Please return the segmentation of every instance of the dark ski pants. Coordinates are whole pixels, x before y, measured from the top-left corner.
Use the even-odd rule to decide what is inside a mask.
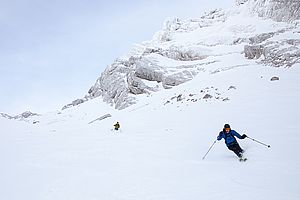
[[[234,144],[227,146],[229,150],[233,151],[238,157],[242,157],[243,149],[238,145],[240,144],[235,143],[237,144]]]

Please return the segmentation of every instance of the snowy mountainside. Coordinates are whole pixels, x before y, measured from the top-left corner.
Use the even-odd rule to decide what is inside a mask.
[[[260,7],[263,2],[266,3],[272,1],[248,1],[228,11],[219,10],[215,10],[197,19],[191,19],[183,20],[176,18],[170,19],[165,22],[163,29],[155,34],[152,40],[148,41],[136,46],[126,55],[118,59],[105,70],[90,89],[85,97],[74,101],[63,108],[64,109],[83,103],[93,98],[102,97],[104,101],[118,109],[123,109],[138,102],[137,95],[144,94],[150,94],[157,91],[170,88],[191,80],[201,72],[211,73],[214,71],[218,71],[247,65],[247,59],[255,59],[258,63],[262,63],[274,67],[292,67],[295,63],[299,63],[300,52],[299,48],[300,44],[300,23],[294,19],[298,19],[298,11],[286,9],[284,13],[289,16],[295,16],[289,20],[290,23],[273,21],[266,16],[262,18],[253,13],[259,13],[253,6]],[[215,62],[223,63],[232,55],[237,55],[244,54],[246,58],[229,66],[224,66],[213,69]],[[270,3],[264,7],[268,11],[272,10],[278,4]],[[291,1],[283,6],[290,8],[295,3]],[[228,55],[224,57],[220,56]]]
[[[271,68],[257,63],[253,60],[246,60],[248,65],[231,68],[219,68],[223,66],[233,66],[244,59],[244,55],[239,53],[219,56],[224,62],[216,62],[209,66],[214,73],[201,72],[194,79],[167,90],[162,90],[149,94],[141,94],[137,103],[122,110],[117,110],[96,98],[78,106],[58,112],[48,113],[33,118],[41,123],[31,124],[0,118],[1,129],[0,156],[2,163],[0,167],[0,198],[14,200],[21,199],[44,200],[57,199],[87,200],[98,199],[113,200],[117,199],[132,200],[144,199],[149,200],[171,199],[176,200],[186,199],[195,200],[202,198],[207,200],[220,199],[231,200],[233,194],[236,199],[250,200],[254,199],[263,200],[268,199],[279,200],[283,199],[298,200],[300,196],[298,187],[300,178],[299,168],[300,162],[298,144],[300,137],[298,133],[298,120],[300,96],[300,65],[296,64],[291,68]],[[202,158],[222,128],[224,123],[228,123],[237,131],[271,145],[270,149],[248,139],[238,140],[248,159],[246,163],[240,163],[232,152],[228,151],[223,141],[217,142],[204,161]],[[113,125],[118,120],[121,125],[120,131],[113,131]],[[275,75],[280,80],[270,81]]]
[[[222,199],[263,200],[267,199],[278,200],[300,200],[299,186],[300,182],[299,133],[300,92],[299,33],[299,24],[295,21],[288,23],[263,19],[249,14],[246,2],[238,8],[227,12],[216,10],[198,19],[172,19],[165,23],[164,29],[156,34],[152,40],[139,45],[126,55],[118,59],[104,71],[86,97],[75,101],[60,111],[55,111],[29,117],[26,122],[0,118],[0,178],[0,199],[15,200],[23,199],[38,200],[93,200],[97,199],[112,200],[197,200],[202,199],[209,200]],[[204,161],[202,158],[214,141],[226,122],[235,130],[267,144],[272,148],[266,147],[247,138],[238,142],[245,151],[244,155],[248,158],[247,162],[239,162],[236,156],[226,148],[223,140],[216,142]],[[115,132],[113,125],[120,121],[121,129]]]

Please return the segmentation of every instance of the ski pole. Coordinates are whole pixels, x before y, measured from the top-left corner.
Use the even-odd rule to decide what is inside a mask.
[[[216,140],[215,140],[206,153],[202,159],[203,160],[204,160],[206,156],[212,148],[216,142]]]
[[[268,145],[259,141],[256,140],[248,136],[246,137],[256,142],[268,147],[269,149],[270,147],[270,145]]]

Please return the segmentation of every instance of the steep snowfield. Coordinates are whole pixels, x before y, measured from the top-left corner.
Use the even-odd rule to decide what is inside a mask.
[[[249,65],[230,69],[212,74],[203,71],[193,80],[172,89],[154,93],[148,96],[140,95],[138,103],[121,111],[117,111],[96,99],[59,113],[50,113],[32,118],[40,123],[35,124],[1,119],[0,160],[0,198],[8,200],[26,199],[37,200],[64,200],[68,199],[89,200],[99,199],[112,200],[121,199],[128,200],[149,199],[153,200],[172,199],[241,199],[245,200],[260,199],[283,199],[296,200],[300,198],[299,185],[300,175],[299,168],[300,164],[298,143],[300,138],[298,132],[300,89],[299,65],[289,69],[275,68],[258,65],[249,60]],[[202,157],[216,138],[224,123],[230,123],[233,129],[271,145],[270,149],[248,139],[238,141],[246,151],[248,162],[240,163],[232,152],[227,151],[223,141],[217,142],[204,161]],[[121,131],[117,132],[112,131],[113,125],[117,120],[121,123]],[[89,124],[93,120],[109,113],[112,117]],[[272,76],[278,76],[280,80],[270,82]],[[204,94],[211,94],[212,98],[203,99]],[[215,63],[214,69],[226,64]],[[242,54],[235,59],[244,59]],[[232,60],[226,63],[231,65]],[[181,94],[181,98],[176,98]]]
[[[245,45],[251,42],[249,38],[259,34],[271,32],[272,37],[266,37],[266,46],[284,40],[292,39],[293,50],[298,51],[299,25],[282,23],[250,17],[242,12],[234,13],[224,21],[222,12],[216,12],[221,15],[210,26],[184,31],[186,23],[192,28],[199,25],[197,21],[189,21],[181,23],[180,30],[160,33],[155,36],[170,39],[159,44],[160,49],[153,48],[139,60],[140,67],[147,63],[164,72],[165,77],[185,78],[189,81],[167,90],[162,83],[141,79],[143,83],[156,91],[137,95],[133,105],[129,106],[120,97],[117,102],[127,108],[120,110],[115,110],[100,98],[89,99],[77,106],[68,105],[69,109],[30,117],[19,121],[0,118],[0,161],[0,199],[7,200],[99,200],[211,200],[222,199],[263,200],[267,199],[278,200],[300,200],[299,186],[300,182],[299,134],[300,90],[300,70],[299,57],[295,54],[292,68],[283,63],[280,68],[262,65],[262,58],[251,60],[245,58],[243,51]],[[248,161],[243,163],[238,161],[237,157],[225,147],[224,141],[218,141],[203,161],[202,158],[214,141],[225,123],[229,123],[235,130],[270,145],[270,149],[249,139],[239,140],[241,147],[245,149]],[[108,88],[116,89],[118,95],[127,90],[126,76],[131,73],[125,62],[121,61],[106,71],[107,75],[117,68],[115,80],[105,77]],[[191,54],[199,59],[186,60],[174,59],[172,56]],[[108,93],[113,91],[96,88],[102,86],[101,77],[95,87],[95,96],[104,91]],[[113,131],[113,124],[118,121],[122,124],[119,132]],[[271,77],[279,77],[278,81],[271,81]],[[208,17],[203,23],[212,23]],[[118,83],[124,83],[120,91]],[[283,47],[279,45],[274,49]],[[177,54],[180,49],[182,54]]]

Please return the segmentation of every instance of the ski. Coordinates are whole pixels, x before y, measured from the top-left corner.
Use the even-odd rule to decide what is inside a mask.
[[[242,157],[240,158],[239,159],[240,162],[244,162],[248,160],[247,158]]]

